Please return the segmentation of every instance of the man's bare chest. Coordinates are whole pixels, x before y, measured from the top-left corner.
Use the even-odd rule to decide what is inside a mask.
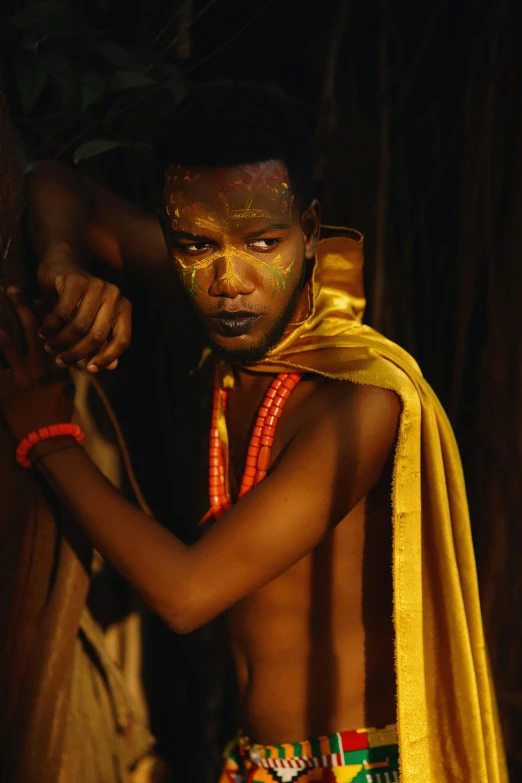
[[[247,389],[234,389],[228,396],[226,421],[228,438],[228,467],[230,491],[233,501],[236,501],[247,461],[253,433],[261,407],[265,404],[264,398],[273,376],[259,378],[259,383]],[[312,392],[317,382],[302,381],[285,402],[281,417],[277,420],[270,449],[270,457],[268,465],[268,471],[272,470],[301,423],[303,411],[307,398]]]

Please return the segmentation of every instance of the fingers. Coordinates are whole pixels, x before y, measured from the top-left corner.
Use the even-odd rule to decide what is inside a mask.
[[[67,364],[85,357],[100,349],[107,338],[117,311],[117,305],[120,295],[119,289],[115,286],[93,278],[89,283],[77,309],[63,329],[49,337],[47,345],[51,350],[57,353],[64,351],[60,358]],[[74,358],[66,359],[65,354],[74,354]]]
[[[71,274],[66,277],[58,302],[52,311],[42,323],[40,329],[40,333],[44,338],[54,337],[57,332],[64,328],[75,311],[89,284],[89,280],[86,276],[79,274]]]
[[[118,359],[127,349],[131,342],[132,304],[127,300],[122,298],[116,318],[112,327],[112,335],[106,346],[91,359],[88,365],[88,371],[95,372],[107,368],[112,369],[116,366]]]
[[[23,358],[20,352],[16,347],[11,337],[7,332],[0,330],[0,357],[10,370],[12,371],[14,384],[22,386],[28,384],[28,377]]]
[[[131,328],[131,303],[122,297],[118,287],[82,272],[70,272],[62,282],[60,297],[57,305],[41,326],[39,334],[47,339],[45,347],[48,352],[57,354],[56,363],[61,367],[66,367],[88,357],[94,356],[94,370],[117,367],[117,359],[129,345]]]
[[[88,329],[82,322],[82,331],[85,330],[85,336],[79,340],[70,339],[65,341],[63,336],[68,330],[64,329],[55,343],[65,342],[69,347],[56,358],[58,366],[67,366],[99,352],[106,344],[115,319],[118,313],[114,296],[110,296],[107,301],[103,302],[98,311],[94,315],[94,320],[90,322],[91,311],[86,307],[86,323],[90,321]],[[69,336],[72,334],[72,325],[69,329]],[[76,324],[76,334],[79,330]],[[118,289],[114,289],[119,295]]]

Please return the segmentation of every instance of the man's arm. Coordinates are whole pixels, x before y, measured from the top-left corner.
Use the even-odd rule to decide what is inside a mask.
[[[173,285],[173,277],[161,229],[157,219],[72,170],[58,163],[43,161],[35,165],[28,180],[28,224],[29,234],[39,262],[38,278],[43,291],[57,301],[52,312],[42,324],[41,332],[47,338],[48,344],[66,365],[95,354],[92,361],[99,369],[106,367],[124,351],[130,339],[131,304],[121,296],[118,287],[94,277],[81,268],[82,248],[89,249],[113,268],[127,271],[141,282],[164,293]]]
[[[28,199],[29,229],[33,245],[42,265],[53,261],[49,256],[55,246],[61,244],[69,246],[75,254],[83,244],[114,269],[128,271],[141,281],[164,289],[166,276],[169,271],[168,255],[160,225],[156,218],[71,169],[55,161],[41,161],[34,165],[28,183]]]
[[[293,439],[272,474],[224,515],[196,545],[187,546],[156,522],[131,505],[98,471],[81,449],[50,453],[39,460],[40,469],[64,501],[96,547],[135,587],[150,606],[177,632],[184,633],[195,629],[282,573],[313,549],[320,541],[378,482],[395,440],[400,410],[399,400],[391,391],[348,385],[344,396],[338,393],[324,414],[307,421]],[[42,453],[56,447],[47,442],[34,447]]]

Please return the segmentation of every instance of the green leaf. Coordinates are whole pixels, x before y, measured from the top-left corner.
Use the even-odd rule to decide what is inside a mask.
[[[84,35],[91,31],[80,18],[73,4],[67,4],[53,0],[48,0],[43,2],[32,2],[9,18],[10,24],[19,29],[30,31],[43,36],[66,36],[74,34]]]
[[[143,70],[143,66],[135,55],[120,45],[114,42],[106,40],[107,41],[93,41],[89,43],[90,49],[104,59],[120,68],[138,73]]]
[[[42,92],[50,77],[59,88],[61,93],[61,109],[65,108],[71,104],[74,97],[76,82],[74,74],[67,60],[63,55],[47,53],[42,55],[34,55],[20,50],[16,59],[15,74],[16,83],[23,112],[27,116],[33,111]]]
[[[108,83],[109,89],[116,90],[148,86],[155,84],[154,80],[144,75],[130,71],[122,70],[124,71],[118,71],[109,78]]]
[[[118,148],[124,145],[120,142],[104,139],[97,139],[85,143],[79,146],[74,153],[74,163],[76,164],[81,160],[96,156],[112,149]]]
[[[106,79],[98,72],[91,70],[86,70],[82,79],[82,109],[86,109],[100,99],[107,91]]]

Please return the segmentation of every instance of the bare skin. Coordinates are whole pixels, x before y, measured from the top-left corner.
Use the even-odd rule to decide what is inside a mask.
[[[37,445],[31,453],[42,471],[103,555],[137,588],[151,607],[178,633],[190,631],[227,610],[240,691],[243,727],[255,741],[266,743],[295,741],[319,734],[372,725],[381,726],[395,721],[391,574],[390,486],[393,451],[401,407],[394,393],[373,388],[326,381],[312,376],[303,379],[288,401],[276,432],[269,474],[263,483],[226,513],[197,544],[188,547],[128,503],[99,473],[83,452],[65,437]],[[27,331],[30,354],[20,358],[2,335],[0,349],[13,372],[0,372],[0,406],[15,440],[37,427],[65,419],[72,413],[61,382],[42,390],[41,345],[33,338],[36,326],[19,294],[13,295]],[[239,335],[241,342],[263,340],[262,319],[270,322],[290,296],[283,286],[276,292],[260,283],[256,264],[230,251],[239,286],[253,287],[249,294],[223,285],[223,263],[219,251],[209,268],[199,267],[202,317],[230,301],[248,302],[262,314],[258,322],[259,334]],[[236,370],[236,388],[230,393],[227,420],[229,430],[232,497],[237,494],[251,427],[261,400],[273,376]],[[113,266],[121,266],[126,255],[118,238],[118,204],[112,201],[113,217],[103,207],[103,193],[92,200],[105,217],[96,225],[96,210],[86,217],[83,235],[98,238],[92,244]],[[282,253],[301,246],[301,262],[314,253],[318,234],[318,211],[314,206],[309,214],[295,218],[281,241]],[[156,280],[160,268],[168,269],[158,225],[152,219],[146,230],[154,237],[148,260],[140,248],[142,263]],[[60,324],[59,346],[74,357],[93,355],[88,331],[81,336],[83,347],[70,341],[75,325],[67,321]],[[215,253],[228,229],[223,222],[222,229],[186,253]],[[60,271],[65,278],[76,273],[72,243],[68,259]],[[267,264],[269,244],[248,246],[244,253],[264,252],[262,264]],[[216,336],[221,346],[235,348],[236,337]],[[51,269],[49,243],[39,246]],[[123,241],[132,247],[132,228],[128,224]],[[296,303],[296,315],[304,308],[304,295]],[[237,247],[239,240],[233,236],[227,246]]]
[[[283,736],[295,740],[336,731],[341,727],[383,726],[394,722],[395,696],[391,594],[391,541],[390,508],[391,460],[387,461],[377,485],[323,539],[316,548],[285,573],[229,610],[229,627],[235,657],[245,731],[259,741],[269,744],[280,742]],[[300,428],[330,405],[365,404],[362,390],[349,384],[344,386],[311,378],[300,383],[287,405],[274,441],[272,465],[277,464]],[[229,394],[229,429],[233,492],[237,493],[245,461],[249,430],[270,378],[252,378],[241,372],[238,388]]]

